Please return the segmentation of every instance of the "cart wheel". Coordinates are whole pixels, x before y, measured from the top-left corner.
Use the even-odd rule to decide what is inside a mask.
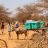
[[[0,48],[8,48],[6,41],[5,41],[1,39],[0,40]]]

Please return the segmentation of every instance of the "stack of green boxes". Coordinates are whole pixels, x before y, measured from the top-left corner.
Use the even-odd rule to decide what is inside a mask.
[[[39,27],[39,21],[26,21],[25,25],[25,29],[38,29]]]
[[[45,23],[42,21],[35,21],[29,20],[27,21],[26,21],[25,25],[25,29],[35,29],[44,28]]]

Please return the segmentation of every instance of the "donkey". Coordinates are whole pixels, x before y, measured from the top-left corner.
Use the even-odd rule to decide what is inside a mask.
[[[22,30],[18,28],[13,27],[12,31],[16,31],[15,32],[17,36],[17,39],[19,39],[19,35],[22,34],[20,35],[24,34],[26,39],[27,35],[27,30],[23,29]],[[17,31],[17,29],[18,29],[18,30]]]
[[[17,39],[19,39],[19,35],[22,34],[20,35],[24,34],[26,39],[27,35],[27,30],[22,29],[21,31],[20,28],[17,32],[17,30],[15,31],[17,35]]]

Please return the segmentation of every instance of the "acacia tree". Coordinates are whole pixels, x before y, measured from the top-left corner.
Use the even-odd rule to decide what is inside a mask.
[[[48,0],[41,0],[43,1],[47,3],[48,3]]]
[[[22,7],[24,8],[17,8],[18,13],[16,17],[18,19],[16,20],[22,21],[23,19],[27,20],[31,19],[35,20],[46,20],[44,16],[45,15],[38,15],[41,13],[42,14],[44,10],[48,8],[48,2],[47,4],[45,0],[44,2],[33,5],[26,5]],[[34,15],[33,16],[33,14],[34,14]],[[43,19],[43,18],[44,18],[45,19]]]
[[[11,12],[8,12],[8,8],[7,10],[4,6],[0,5],[0,22],[2,20],[6,21],[10,21],[9,20],[10,17],[8,17]]]
[[[26,6],[24,6],[23,8],[17,8],[18,12],[17,16],[16,16],[17,20],[22,21],[25,20],[25,21],[30,19],[32,19],[32,15],[31,14],[36,14],[37,15],[37,13],[40,13],[41,11],[37,9],[36,5],[33,5],[33,6],[32,5],[26,5]],[[36,19],[34,18],[34,19]],[[34,17],[35,17],[35,16]],[[36,16],[37,17],[37,16]]]

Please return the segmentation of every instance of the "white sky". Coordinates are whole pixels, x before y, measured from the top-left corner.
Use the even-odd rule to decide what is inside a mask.
[[[6,7],[11,9],[12,10],[20,6],[27,4],[34,3],[38,2],[38,0],[0,0],[0,4],[5,6]]]

